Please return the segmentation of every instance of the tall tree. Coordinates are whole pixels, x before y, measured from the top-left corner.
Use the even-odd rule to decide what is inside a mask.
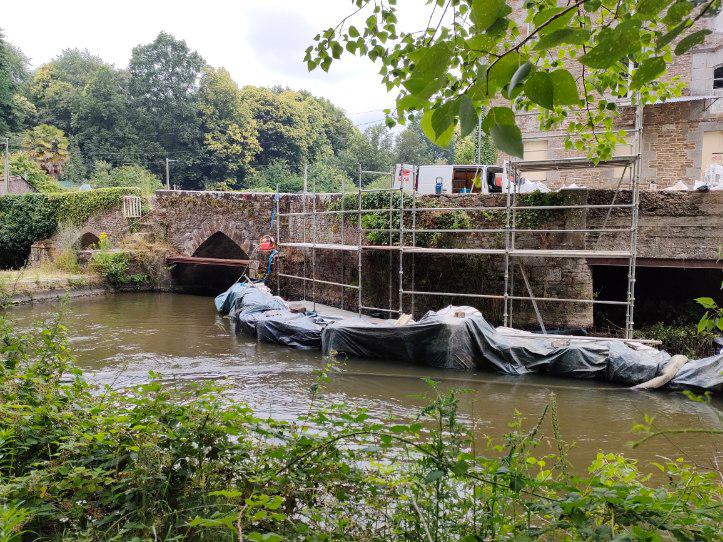
[[[20,87],[28,77],[27,66],[27,58],[17,49],[4,40],[2,32],[0,30],[0,134],[5,135],[22,129],[27,118],[34,113],[34,108],[20,93]]]
[[[311,130],[308,113],[303,109],[297,93],[290,91],[247,86],[242,89],[242,98],[252,113],[258,127],[258,139],[261,149],[256,161],[260,165],[267,165],[280,160],[286,162],[293,170],[299,172],[304,163],[308,163],[310,156],[310,150],[315,138]]]
[[[199,168],[203,171],[204,183],[210,183],[231,180],[233,185],[244,178],[248,171],[249,165],[261,149],[258,142],[258,132],[255,121],[247,105],[242,99],[240,90],[226,70],[207,67],[201,79],[197,102],[203,135],[202,162]]]
[[[99,57],[92,55],[88,50],[69,49],[63,51],[58,57],[37,69],[29,83],[29,94],[36,107],[39,122],[53,125],[68,133],[72,133],[72,117],[84,88],[96,71],[107,65]]]
[[[84,166],[89,169],[97,160],[104,160],[116,166],[133,162],[138,160],[137,133],[131,122],[131,113],[129,107],[128,77],[126,73],[115,70],[109,66],[102,66],[94,72],[77,97],[72,120],[72,128],[74,139],[84,158]]]
[[[202,138],[199,127],[196,100],[199,81],[205,61],[197,52],[191,51],[185,42],[162,31],[152,43],[134,47],[129,65],[129,85],[136,126],[143,139],[142,147],[146,164],[154,171],[158,172],[166,155],[175,159],[174,170],[184,186],[191,187],[199,186],[201,180],[194,169],[198,164]]]
[[[423,164],[450,163],[454,163],[454,150],[453,146],[446,148],[441,148],[432,143],[425,135],[418,120],[412,119],[405,127],[402,131],[398,133],[395,139],[395,155],[397,163],[405,163],[418,165]]]

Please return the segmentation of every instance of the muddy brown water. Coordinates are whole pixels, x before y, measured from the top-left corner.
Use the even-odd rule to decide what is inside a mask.
[[[539,376],[510,377],[483,372],[455,372],[401,364],[394,361],[348,359],[332,373],[331,382],[326,385],[325,398],[365,407],[377,416],[413,417],[426,402],[422,396],[430,391],[422,377],[437,379],[442,386],[469,390],[461,398],[461,418],[472,425],[481,443],[485,436],[502,437],[516,409],[532,424],[554,391],[557,399],[562,438],[574,444],[569,457],[580,471],[600,452],[621,452],[638,460],[642,469],[653,472],[650,463],[664,457],[683,457],[714,469],[716,461],[723,466],[723,439],[706,435],[660,438],[633,450],[626,444],[635,438],[630,428],[646,414],[653,417],[658,428],[704,427],[720,429],[722,400],[716,397],[709,404],[693,402],[678,392],[637,392],[604,383]],[[319,352],[297,351],[273,345],[259,344],[252,338],[235,334],[229,320],[216,315],[211,298],[173,294],[138,293],[68,301],[64,318],[79,365],[97,382],[123,387],[148,381],[150,370],[159,373],[164,380],[182,382],[210,380],[227,386],[234,399],[250,403],[261,414],[288,419],[308,410],[311,386],[324,362]],[[58,309],[53,303],[14,307],[9,315],[22,328]]]

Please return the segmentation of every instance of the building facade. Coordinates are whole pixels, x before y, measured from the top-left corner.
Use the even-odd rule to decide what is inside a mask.
[[[712,30],[703,44],[680,56],[675,56],[664,78],[669,80],[676,76],[685,86],[683,95],[664,102],[644,105],[641,141],[641,166],[640,185],[642,189],[661,189],[670,187],[681,181],[689,188],[693,188],[695,182],[700,180],[711,164],[723,164],[723,11],[716,16],[699,20],[694,27]],[[564,149],[565,127],[553,132],[540,130],[536,112],[519,113],[517,120],[523,134],[525,160],[547,160],[580,156],[581,151]],[[573,183],[592,188],[616,188],[623,173],[620,169],[601,169],[594,170],[534,172],[527,177],[531,180],[545,181],[552,189]],[[634,152],[635,107],[620,99],[616,124],[619,129],[628,130],[628,142],[617,146],[616,155],[628,155]],[[568,66],[573,75],[580,66]]]

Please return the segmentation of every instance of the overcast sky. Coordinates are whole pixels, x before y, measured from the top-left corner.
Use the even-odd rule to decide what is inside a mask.
[[[363,127],[369,123],[383,118],[382,109],[393,104],[393,95],[388,95],[377,72],[379,68],[366,59],[344,57],[326,73],[319,70],[309,73],[302,61],[305,49],[318,31],[334,25],[354,8],[350,0],[126,0],[122,2],[100,2],[96,0],[41,0],[18,2],[4,1],[0,13],[0,25],[8,41],[21,48],[35,67],[50,60],[67,48],[86,49],[119,68],[127,67],[133,46],[152,41],[160,31],[165,31],[186,42],[212,65],[226,67],[239,85],[251,84],[261,86],[282,85],[297,89],[307,89],[313,93],[330,99],[345,110],[352,120]],[[426,23],[422,2],[407,0],[401,3],[413,7],[405,11],[401,20],[419,27]]]

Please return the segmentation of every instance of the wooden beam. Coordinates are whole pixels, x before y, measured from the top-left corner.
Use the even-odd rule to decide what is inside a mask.
[[[672,268],[695,269],[719,269],[723,270],[723,261],[694,259],[656,258],[642,258],[638,257],[636,260],[636,267],[653,267]],[[629,263],[627,258],[601,258],[595,259],[587,258],[587,264],[593,266],[622,266],[627,267]]]
[[[176,264],[202,265],[213,266],[240,267],[247,267],[252,260],[212,258],[196,257],[182,256],[167,257],[167,263]]]

